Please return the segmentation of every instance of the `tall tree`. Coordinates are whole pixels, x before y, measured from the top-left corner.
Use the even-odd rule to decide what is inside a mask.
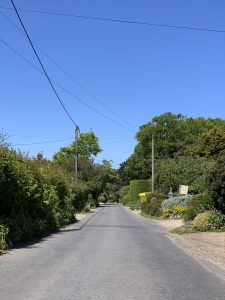
[[[98,139],[95,134],[91,131],[87,133],[81,133],[78,140],[78,156],[81,158],[89,160],[93,160],[93,159],[96,155],[102,151],[102,150],[99,145]],[[72,144],[67,147],[62,147],[58,152],[54,154],[53,159],[56,161],[60,164],[67,163],[65,162],[69,159],[73,158],[76,153],[76,146],[74,141]]]

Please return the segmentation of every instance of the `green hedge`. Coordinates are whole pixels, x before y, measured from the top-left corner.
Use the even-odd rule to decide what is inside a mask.
[[[139,202],[139,193],[146,192],[148,192],[150,189],[150,181],[148,180],[132,180],[130,183],[130,198],[131,202]]]
[[[27,241],[35,237],[40,237],[48,233],[56,230],[62,226],[70,223],[74,218],[75,211],[84,208],[87,200],[88,189],[86,186],[78,185],[74,186],[69,175],[62,170],[57,164],[47,161],[39,161],[26,158],[5,146],[0,146],[0,224],[9,229],[9,233],[6,239],[15,243]]]

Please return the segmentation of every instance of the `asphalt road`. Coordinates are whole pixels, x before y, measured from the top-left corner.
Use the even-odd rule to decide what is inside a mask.
[[[153,222],[147,220],[130,212],[118,205],[109,205],[99,209],[97,214],[90,216],[79,224],[70,225],[60,232],[28,247],[14,250],[8,254],[0,257],[0,300],[23,299],[87,299],[121,300],[132,299],[165,300],[169,299],[180,300],[186,299],[207,300],[225,299],[225,283],[214,274],[206,269],[199,263],[185,253],[168,239],[164,230]]]

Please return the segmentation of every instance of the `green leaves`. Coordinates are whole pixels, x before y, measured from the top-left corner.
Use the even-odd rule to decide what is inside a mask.
[[[89,160],[92,160],[96,155],[102,151],[102,150],[99,145],[98,139],[92,131],[91,131],[87,133],[81,133],[78,140],[78,152],[77,152],[79,157],[82,158]],[[66,147],[62,147],[58,152],[54,154],[54,160],[61,164],[67,163],[65,162],[69,159],[75,158],[74,157],[76,153],[76,146],[74,141],[70,146]]]

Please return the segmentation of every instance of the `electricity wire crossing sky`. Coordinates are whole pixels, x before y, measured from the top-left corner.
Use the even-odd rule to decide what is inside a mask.
[[[192,0],[188,1],[170,0],[141,1],[88,1],[84,0],[63,2],[50,0],[46,1],[0,0],[0,25],[2,29],[0,35],[1,63],[1,96],[0,125],[9,136],[9,142],[16,148],[33,155],[42,150],[45,157],[50,158],[60,147],[69,145],[74,139],[75,126],[79,125],[81,132],[93,130],[98,137],[103,152],[98,156],[96,161],[100,161],[104,158],[112,160],[115,168],[132,153],[136,143],[135,135],[141,125],[150,121],[152,117],[168,111],[194,117],[217,117],[224,118],[225,76],[225,22],[224,17],[225,5],[224,1]],[[32,44],[40,61],[38,61],[15,11],[12,1],[16,7]],[[46,78],[46,73],[56,93],[55,95]]]

